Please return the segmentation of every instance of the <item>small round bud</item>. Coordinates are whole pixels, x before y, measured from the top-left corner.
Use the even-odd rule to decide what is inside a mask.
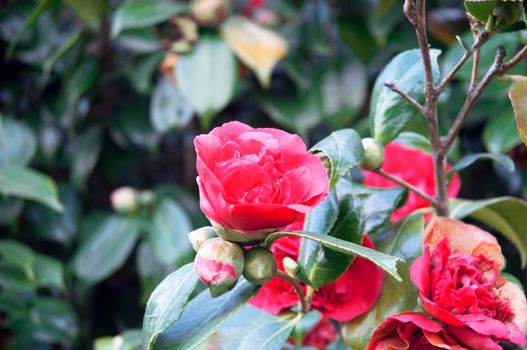
[[[268,282],[276,275],[277,269],[277,265],[276,260],[272,252],[265,248],[261,247],[255,247],[245,251],[245,264],[243,272],[243,276],[251,283],[255,285],[262,285]]]
[[[223,227],[212,221],[212,226],[213,226],[218,236],[222,237],[226,241],[243,243],[247,245],[255,244],[261,241],[267,237],[271,233],[277,230],[268,230],[246,231],[242,231]]]
[[[298,263],[289,257],[285,257],[282,261],[284,269],[289,276],[293,277],[297,277],[300,271],[300,267],[299,267]]]
[[[192,246],[195,251],[197,252],[206,241],[212,238],[213,238],[217,237],[216,232],[213,227],[209,226],[207,226],[195,230],[189,233],[188,235],[188,239]]]
[[[110,195],[110,200],[112,207],[116,212],[124,214],[129,214],[137,211],[139,207],[137,199],[138,193],[136,190],[130,187],[120,187],[112,192]]]
[[[212,297],[217,297],[231,290],[236,284],[244,268],[244,254],[242,248],[237,244],[226,241],[220,238],[213,238],[208,240],[200,247],[195,258],[195,270],[198,276],[209,288]]]
[[[208,27],[214,27],[221,23],[225,19],[229,12],[230,6],[229,0],[193,0],[191,6],[191,10],[193,15],[196,20],[201,26]]]
[[[384,148],[382,144],[372,138],[365,138],[361,140],[365,152],[364,154],[364,158],[360,165],[363,170],[367,170],[371,171],[379,169],[382,165],[384,160]]]
[[[145,190],[140,192],[137,197],[137,201],[139,205],[143,206],[148,207],[152,206],[155,202],[156,201],[156,197],[154,193],[153,192],[149,190]]]

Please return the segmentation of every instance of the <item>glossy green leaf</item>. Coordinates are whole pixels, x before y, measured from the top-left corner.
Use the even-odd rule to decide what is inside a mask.
[[[10,164],[27,165],[33,157],[35,153],[37,144],[35,136],[29,127],[27,127],[25,123],[9,118],[3,118],[0,114],[0,164]]]
[[[337,198],[341,198],[346,195],[350,194],[366,196],[363,205],[364,216],[366,221],[364,231],[370,233],[372,233],[388,222],[391,217],[393,212],[399,205],[404,198],[406,191],[402,188],[396,188],[386,189],[366,187],[359,183],[351,182],[346,179],[341,179],[338,183],[336,187]]]
[[[470,217],[498,231],[510,241],[517,248],[521,258],[522,266],[525,267],[527,263],[527,232],[525,229],[524,219],[527,214],[527,202],[521,199],[512,197],[501,197],[493,199],[473,201],[458,199],[450,200],[450,216],[459,219]]]
[[[97,127],[95,127],[77,136],[72,144],[73,148],[70,169],[70,176],[75,187],[79,189],[84,189],[87,180],[96,165],[97,161],[98,161],[102,146],[101,130]]]
[[[506,155],[502,154],[482,153],[475,154],[471,154],[463,157],[449,170],[449,173],[453,173],[458,172],[470,166],[474,163],[479,160],[485,159],[492,160],[497,163],[501,165],[510,172],[514,172],[515,168],[515,165],[512,159]]]
[[[190,105],[181,95],[177,88],[166,78],[161,78],[157,83],[152,94],[150,106],[150,120],[154,129],[160,133],[164,133],[174,128],[183,128],[191,121],[194,112],[192,107]]]
[[[106,278],[122,266],[134,248],[135,243],[139,236],[139,224],[133,220],[113,215],[103,217],[98,220],[86,220],[82,225],[80,229],[82,237],[85,237],[73,260],[73,270],[77,276],[89,282],[95,283]]]
[[[525,144],[527,144],[527,77],[521,76],[511,76],[512,83],[509,92],[509,97],[512,103],[514,111],[517,127],[522,139]]]
[[[20,198],[39,202],[57,211],[63,211],[62,205],[58,200],[56,184],[48,176],[33,170],[17,165],[2,165],[0,168],[0,193],[7,196],[12,196]]]
[[[373,331],[389,316],[405,311],[414,310],[418,305],[418,292],[410,279],[408,269],[414,259],[422,254],[422,234],[425,222],[421,215],[413,215],[402,220],[390,229],[378,236],[376,241],[377,249],[385,253],[405,259],[405,262],[400,265],[400,271],[403,278],[402,283],[386,277],[381,294],[375,306],[366,313],[347,323],[343,328],[343,338],[352,349],[363,349],[369,340]]]
[[[35,276],[34,272],[33,267],[35,256],[34,252],[28,247],[23,244],[13,240],[8,239],[0,241],[0,260],[3,264],[7,264],[20,269],[26,276],[30,280],[34,280]]]
[[[164,264],[172,264],[186,257],[192,251],[192,247],[188,241],[187,235],[192,229],[190,221],[187,215],[178,203],[171,199],[164,199],[158,206],[154,213],[152,226],[149,233],[148,238],[157,259]]]
[[[45,255],[37,254],[33,262],[33,267],[34,273],[38,287],[43,287],[56,288],[63,291],[65,290],[64,276],[64,272],[62,263],[58,260],[54,258]]]
[[[334,212],[336,203],[335,199],[331,200],[331,197],[321,204],[322,209],[316,208],[314,214],[308,214],[304,228],[307,232],[316,232],[320,234],[324,234],[361,245],[362,244],[364,229],[363,199],[360,194],[356,196],[348,195],[339,200],[337,217],[328,232],[324,226],[321,230],[318,223],[326,221],[318,216],[325,216],[334,217]],[[303,239],[300,247],[298,261],[301,271],[300,278],[316,289],[318,289],[337,280],[348,268],[355,257],[354,255],[344,254],[335,251],[311,240],[307,239]]]
[[[494,8],[498,2],[498,0],[465,0],[464,3],[465,7],[470,14],[482,22],[486,23],[488,20],[490,15],[492,15]]]
[[[111,32],[113,37],[117,36],[122,31],[126,29],[148,27],[165,21],[173,17],[178,14],[185,12],[188,7],[184,4],[176,1],[160,0],[144,0],[136,2],[127,2],[120,6],[115,12],[112,19],[112,27]]]
[[[186,350],[195,348],[204,341],[221,326],[221,324],[231,316],[250,299],[249,298],[256,294],[258,287],[248,282],[242,277],[233,290],[216,298],[212,298],[208,290],[203,291],[195,298],[190,301],[181,316],[177,321],[158,337],[155,348],[161,350]]]
[[[420,50],[409,50],[399,54],[391,60],[378,77],[374,85],[369,117],[371,133],[375,139],[384,144],[388,143],[397,137],[411,119],[419,113],[416,108],[398,94],[383,85],[387,82],[395,82],[397,88],[404,92],[419,102],[423,102],[424,98],[423,92],[424,88],[424,76],[422,58]],[[439,64],[438,66],[437,59],[441,51],[437,50],[431,50],[431,57],[434,80],[437,81],[440,77]]]
[[[310,149],[311,152],[320,151],[329,158],[331,164],[330,185],[330,190],[334,187],[339,179],[344,175],[352,168],[358,165],[363,159],[364,155],[364,151],[361,138],[358,133],[351,129],[342,129],[334,132],[319,142]]]
[[[503,109],[496,115],[491,118],[486,124],[483,133],[483,139],[488,150],[493,153],[504,153],[509,151],[513,148],[521,143],[522,139],[518,131],[515,118],[511,117],[514,113],[510,105]]]
[[[397,263],[404,260],[403,259],[385,254],[375,250],[350,242],[345,241],[328,235],[324,235],[317,233],[302,231],[301,232],[293,231],[289,232],[281,232],[270,234],[267,238],[268,242],[283,236],[294,236],[312,240],[326,247],[341,253],[359,256],[372,262],[392,276],[398,281],[402,281],[400,275],[398,274]]]
[[[89,1],[79,0],[62,0],[64,4],[65,4],[75,11],[76,14],[89,24],[92,28],[96,28],[102,18],[105,7],[105,0],[93,0]]]
[[[232,52],[227,44],[224,40],[206,37],[199,40],[199,42],[191,52],[184,55],[178,56],[178,62],[174,69],[175,77],[182,95],[194,108],[200,116],[202,124],[207,129],[210,125],[213,117],[229,103],[233,96],[238,79],[236,63]]]
[[[432,154],[430,141],[425,136],[412,132],[406,131],[399,134],[395,141],[411,148],[419,149],[429,154]]]
[[[99,73],[99,64],[95,57],[85,55],[82,60],[75,64],[72,70],[63,75],[63,95],[66,96],[66,102],[68,110],[73,110],[78,101],[87,90],[95,84]]]
[[[146,349],[152,349],[158,336],[173,323],[177,321],[183,312],[187,304],[191,294],[196,287],[199,280],[194,270],[194,264],[190,263],[177,270],[165,278],[154,290],[147,303],[143,323],[144,341]]]

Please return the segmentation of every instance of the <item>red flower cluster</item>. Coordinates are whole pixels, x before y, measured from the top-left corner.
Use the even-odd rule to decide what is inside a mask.
[[[527,302],[523,293],[518,286],[500,276],[500,272],[504,259],[496,239],[488,233],[474,226],[465,224],[453,219],[443,218],[434,218],[427,227],[424,239],[424,254],[414,261],[410,269],[411,279],[418,288],[421,302],[425,312],[421,313],[408,312],[390,317],[376,330],[368,346],[368,350],[401,349],[501,349],[499,341],[511,342],[522,346],[526,346],[525,333],[527,329]]]
[[[326,170],[319,158],[308,152],[304,143],[298,136],[276,129],[256,129],[239,122],[229,122],[213,130],[208,134],[203,134],[196,137],[194,143],[197,155],[197,169],[199,177],[200,206],[204,214],[213,222],[225,228],[241,231],[241,235],[250,236],[252,231],[280,229],[302,217],[328,196],[328,180]]]
[[[411,148],[395,142],[393,142],[385,146],[385,155],[383,164],[381,169],[388,173],[395,175],[420,189],[431,196],[435,195],[435,183],[432,157],[428,154],[418,149]],[[394,211],[391,220],[397,221],[418,209],[430,207],[429,203],[414,193],[410,192],[407,200],[402,207]],[[388,188],[398,187],[398,185],[382,176],[372,172],[364,171],[364,184],[371,187]],[[449,197],[454,198],[458,195],[461,186],[461,182],[457,172],[453,177],[448,188]]]
[[[370,261],[362,258],[356,258],[350,267],[337,281],[321,288],[313,294],[312,307],[318,310],[325,316],[340,322],[348,321],[366,312],[374,305],[378,298],[382,288],[384,277],[383,271]],[[273,314],[277,314],[297,304],[299,300],[290,284],[278,278],[275,278],[262,287],[256,296],[250,300],[250,304]],[[299,237],[283,237],[276,241],[271,248],[277,260],[279,269],[283,271],[282,259],[288,257],[297,260],[300,241]],[[365,237],[363,245],[369,248],[373,248],[373,244],[368,237]]]

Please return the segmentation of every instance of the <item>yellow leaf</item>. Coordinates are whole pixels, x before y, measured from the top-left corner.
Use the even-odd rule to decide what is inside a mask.
[[[527,77],[521,76],[508,76],[507,79],[512,80],[512,84],[509,90],[509,97],[512,103],[516,120],[517,127],[524,143],[527,144]]]
[[[232,16],[222,24],[221,29],[225,39],[239,58],[250,68],[254,71],[263,87],[268,87],[269,85],[272,71],[277,62],[285,56],[288,50],[288,46],[285,40],[278,34],[255,23],[248,19],[238,16]]]

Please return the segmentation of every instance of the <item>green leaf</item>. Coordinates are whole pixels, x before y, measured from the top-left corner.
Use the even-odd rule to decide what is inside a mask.
[[[94,343],[94,350],[140,350],[143,343],[142,338],[143,338],[143,334],[141,330],[132,329],[126,331],[119,335],[112,337],[105,337],[96,339]],[[116,344],[120,345],[117,348]]]
[[[523,141],[518,131],[515,119],[511,117],[513,114],[512,106],[509,105],[503,109],[496,115],[491,117],[485,125],[483,133],[483,139],[488,150],[493,153],[504,153],[509,151]]]
[[[157,83],[152,94],[150,106],[150,120],[154,129],[160,133],[164,133],[174,128],[183,128],[191,121],[194,112],[192,107],[183,97],[175,86],[165,77],[162,77]]]
[[[360,245],[342,240],[328,235],[324,235],[317,233],[302,231],[300,232],[292,231],[290,232],[280,232],[271,234],[267,237],[267,241],[271,242],[275,239],[285,236],[294,236],[312,240],[326,247],[334,250],[338,252],[350,255],[357,255],[372,262],[392,276],[398,281],[402,281],[397,271],[397,263],[404,260],[397,257],[391,256],[369,248],[364,247]]]
[[[105,0],[93,0],[89,1],[79,0],[61,0],[71,8],[84,20],[93,28],[97,28],[97,26],[102,18],[105,6]]]
[[[392,279],[385,279],[381,294],[375,306],[366,313],[351,321],[344,325],[343,330],[343,337],[347,345],[355,349],[363,349],[369,340],[373,331],[389,316],[405,311],[414,310],[418,305],[418,294],[417,290],[410,279],[408,269],[414,259],[422,254],[421,238],[425,223],[422,215],[414,215],[402,220],[395,225],[390,229],[384,232],[378,237],[377,248],[385,253],[390,254],[405,259],[405,262],[400,265],[400,269],[402,277],[402,282],[397,282]]]
[[[414,106],[398,94],[383,85],[387,82],[395,82],[397,87],[418,102],[424,102],[424,97],[423,93],[424,87],[424,76],[422,58],[420,50],[409,50],[399,54],[390,61],[376,80],[373,90],[369,116],[371,133],[376,140],[384,144],[388,143],[397,137],[411,119],[419,113]],[[437,59],[441,51],[434,49],[430,51],[432,63],[434,82],[440,78],[440,73]]]
[[[9,164],[26,165],[30,162],[34,155],[36,150],[36,138],[31,130],[25,123],[9,118],[3,118],[0,114],[0,164]]]
[[[33,281],[35,277],[33,266],[35,258],[34,252],[28,247],[23,244],[13,240],[7,239],[0,241],[0,261],[4,264],[12,266],[19,269],[24,273],[28,280]]]
[[[310,150],[311,152],[318,151],[322,152],[329,158],[331,165],[331,172],[329,185],[331,190],[336,185],[337,181],[351,169],[359,164],[363,160],[364,154],[364,150],[362,144],[362,140],[358,133],[351,129],[342,129],[334,132],[313,146]]]
[[[63,75],[63,95],[66,96],[66,105],[69,110],[73,110],[81,96],[95,83],[99,73],[99,64],[95,57],[85,55],[78,63],[74,65],[73,69],[69,72]]]
[[[146,349],[152,349],[159,334],[160,334],[172,324],[179,319],[187,304],[191,294],[194,290],[199,280],[194,270],[194,264],[190,263],[177,270],[165,278],[154,290],[147,303],[143,322],[144,342]]]
[[[306,336],[309,332],[315,328],[322,318],[322,314],[316,310],[312,310],[304,315],[300,321],[295,327],[293,331],[292,336],[294,338],[296,346],[301,346]]]
[[[187,235],[192,229],[190,221],[187,215],[178,203],[171,199],[164,199],[155,210],[153,218],[153,223],[148,236],[149,241],[153,249],[154,254],[159,261],[165,264],[172,264],[188,256],[192,251],[192,247],[188,241]]]
[[[269,86],[273,69],[276,64],[287,54],[288,48],[287,42],[278,34],[242,16],[232,15],[221,25],[221,31],[225,39],[235,53],[256,75],[261,85],[265,88]]]
[[[187,11],[187,6],[176,1],[158,0],[143,0],[136,2],[127,2],[120,6],[115,12],[112,19],[112,26],[111,33],[112,37],[116,37],[121,32],[126,29],[148,27],[165,21],[175,16],[176,15]]]
[[[155,349],[162,350],[187,350],[195,348],[204,341],[221,326],[221,324],[231,316],[250,299],[249,298],[256,294],[258,287],[241,278],[234,289],[216,298],[212,298],[208,290],[203,291],[195,298],[190,301],[179,319],[163,333],[159,337],[156,343]]]
[[[517,248],[521,259],[522,267],[527,266],[527,232],[525,229],[525,224],[524,219],[527,214],[527,202],[518,198],[510,197],[501,197],[493,199],[473,201],[458,199],[450,200],[450,216],[459,219],[470,217],[485,224],[501,233],[504,236]]]
[[[413,148],[419,149],[426,153],[430,154],[432,153],[430,141],[425,136],[412,132],[406,131],[399,134],[395,141],[404,145],[408,147]]]
[[[55,0],[41,0],[35,7],[30,16],[26,19],[22,28],[16,33],[14,37],[9,44],[8,48],[6,50],[6,56],[8,59],[11,58],[16,46],[26,31],[32,26],[33,26],[41,14],[49,8],[51,7]]]
[[[200,116],[202,124],[205,128],[209,128],[213,117],[229,103],[233,96],[238,79],[236,62],[232,53],[226,42],[222,40],[209,37],[201,38],[192,51],[185,55],[178,56],[178,62],[174,69],[175,77],[182,95],[194,108]]]
[[[30,169],[17,165],[2,165],[0,168],[0,193],[7,196],[12,196],[28,200],[33,200],[41,203],[57,211],[62,211],[63,208],[57,197],[57,189],[55,183],[48,176]]]
[[[75,138],[72,143],[72,152],[70,170],[70,176],[74,185],[77,189],[84,189],[87,180],[96,165],[97,161],[98,161],[102,146],[101,130],[97,127],[94,127]]]
[[[404,198],[406,191],[401,187],[396,188],[386,189],[366,187],[359,183],[351,182],[346,179],[341,179],[338,183],[336,187],[337,198],[341,198],[349,194],[368,196],[364,201],[363,208],[366,223],[364,230],[365,232],[372,233],[388,222],[391,217],[393,212],[398,206]]]
[[[291,334],[294,328],[301,319],[300,314],[295,317],[290,314],[287,315],[275,316],[260,310],[258,310],[251,313],[240,319],[244,323],[238,324],[237,333],[233,334],[229,333],[229,340],[220,348],[223,350],[244,350],[248,349],[255,350],[281,350]],[[239,317],[239,312],[232,317]],[[251,307],[246,307],[248,309],[257,310]]]
[[[139,224],[134,220],[121,217],[114,215],[101,217],[99,220],[87,220],[81,224],[80,235],[86,237],[82,243],[73,260],[73,270],[77,276],[89,282],[95,283],[104,279],[110,275],[122,266],[132,251],[139,235]]]
[[[328,231],[325,224],[321,231],[318,223],[325,221],[323,217],[334,217],[337,203],[334,198],[327,199],[312,212],[308,215],[304,229],[310,232],[316,232],[320,234],[324,234],[361,245],[362,244],[364,229],[364,218],[362,205],[365,197],[348,195],[339,200],[338,207],[338,215]],[[301,271],[299,278],[316,289],[318,289],[337,280],[349,267],[355,257],[354,255],[344,254],[335,251],[311,240],[307,239],[303,239],[300,247],[298,261]]]
[[[36,279],[36,283],[38,287],[46,287],[57,288],[58,290],[65,291],[64,272],[62,263],[54,258],[45,255],[37,254],[33,262],[33,268]]]
[[[486,23],[493,12],[494,8],[498,2],[498,0],[465,0],[464,3],[465,7],[469,13],[480,21]]]
[[[502,154],[482,153],[478,153],[476,154],[471,154],[463,157],[449,170],[449,174],[453,173],[458,172],[470,166],[477,161],[483,159],[487,159],[495,161],[497,163],[501,164],[504,168],[510,172],[514,172],[515,168],[515,165],[512,159],[506,155]]]
[[[519,76],[511,76],[512,83],[509,92],[509,97],[512,103],[514,111],[517,127],[523,141],[527,146],[527,77]]]

